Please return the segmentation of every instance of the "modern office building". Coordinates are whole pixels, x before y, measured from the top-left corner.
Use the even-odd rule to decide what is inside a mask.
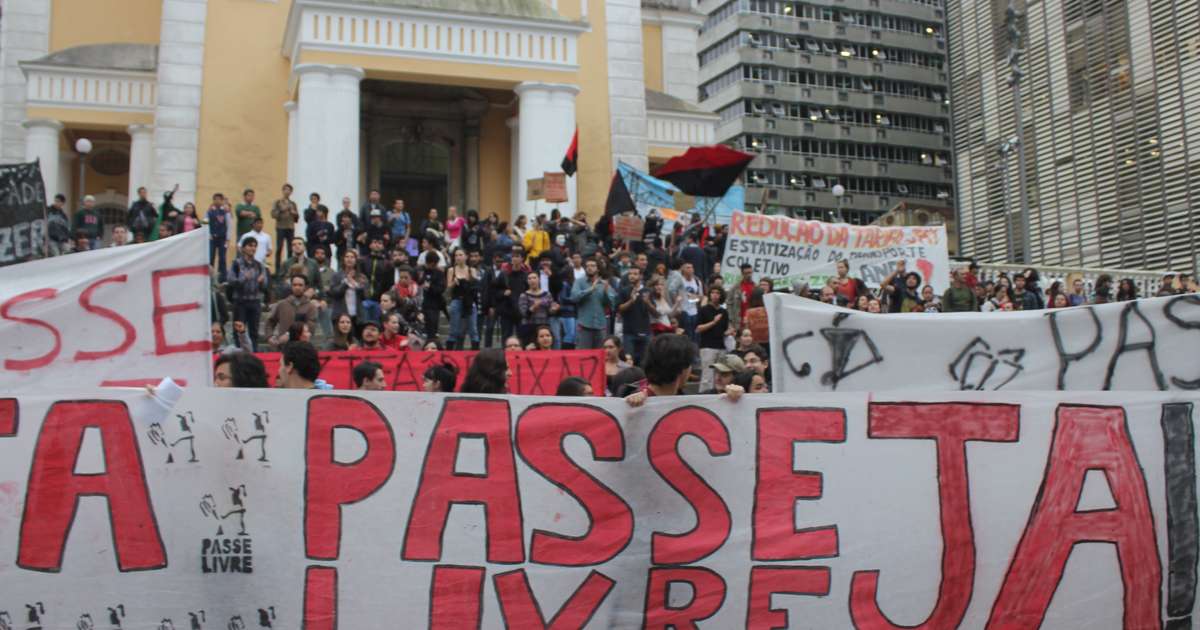
[[[811,218],[833,218],[839,209],[850,223],[869,223],[901,203],[952,218],[955,193],[942,0],[845,0],[840,2],[785,0],[704,0],[699,6],[707,16],[700,35],[700,106],[721,115],[716,138],[759,154],[748,170],[747,207]]]
[[[1040,264],[1096,267],[1191,270],[1196,264],[1200,200],[1200,3],[1168,0],[1042,0],[1015,4],[1025,17],[1025,51],[1020,64],[1030,228],[1030,261]],[[1016,120],[1008,57],[1007,0],[946,0],[962,253],[987,261],[1005,261],[1011,232],[1017,259],[1022,259],[1019,184],[1016,152],[1010,150],[1007,165],[999,149],[1015,136]]]

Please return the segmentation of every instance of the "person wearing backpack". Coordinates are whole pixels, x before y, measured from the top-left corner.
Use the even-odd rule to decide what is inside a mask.
[[[49,256],[57,256],[69,253],[71,237],[70,221],[64,210],[66,196],[60,193],[55,195],[54,203],[47,208],[47,240]]]

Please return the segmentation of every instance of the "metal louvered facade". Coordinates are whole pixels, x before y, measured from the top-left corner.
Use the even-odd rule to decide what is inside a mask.
[[[1022,88],[1030,218],[1031,263],[1048,265],[1187,270],[1196,268],[1200,229],[1200,23],[1200,3],[1195,0],[1021,0],[1017,4],[1027,23]],[[1007,60],[1008,42],[1004,16],[1009,0],[946,0],[961,253],[987,261],[1006,260],[1010,218],[1018,257],[1021,243],[1016,157],[1009,157],[1007,205],[999,147],[1014,135],[1015,119]]]
[[[700,34],[700,106],[720,115],[716,139],[758,155],[747,171],[747,208],[827,220],[835,217],[840,206],[847,222],[868,224],[896,206],[920,207],[949,219],[953,217],[954,189],[943,0],[703,0],[698,7],[707,17]],[[840,200],[832,193],[836,184],[846,189]]]

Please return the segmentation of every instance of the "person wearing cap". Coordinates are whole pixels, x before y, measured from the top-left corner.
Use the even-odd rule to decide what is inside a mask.
[[[373,209],[369,211],[369,219],[365,227],[366,241],[368,245],[368,250],[371,242],[377,239],[381,240],[385,248],[389,245],[391,237],[391,232],[384,219],[384,214],[382,210],[378,209]]]
[[[713,372],[713,385],[711,389],[701,391],[702,394],[711,394],[724,393],[728,385],[732,384],[736,375],[746,369],[744,361],[736,355],[731,353],[726,353],[717,358],[710,366]]]
[[[380,325],[377,321],[368,319],[360,324],[359,335],[360,341],[359,350],[385,350],[380,341]]]

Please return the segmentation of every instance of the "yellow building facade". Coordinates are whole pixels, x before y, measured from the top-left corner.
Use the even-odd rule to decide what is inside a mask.
[[[568,181],[570,200],[558,208],[599,216],[615,164],[622,160],[645,170],[692,145],[712,144],[717,117],[697,108],[697,33],[703,19],[688,0],[104,0],[7,0],[0,21],[0,59],[5,97],[0,108],[0,161],[41,160],[48,193],[63,192],[73,206],[82,194],[93,194],[115,219],[144,185],[154,201],[178,183],[177,206],[193,200],[202,214],[216,191],[236,199],[244,188],[256,189],[260,206],[268,206],[285,181],[293,184],[302,207],[312,191],[335,213],[346,198],[355,209],[377,188],[386,205],[403,198],[412,212],[451,206],[509,217],[548,211],[546,203],[526,199],[526,181],[558,170],[576,128],[579,133],[579,173]],[[75,145],[85,137],[92,150],[81,156]]]

